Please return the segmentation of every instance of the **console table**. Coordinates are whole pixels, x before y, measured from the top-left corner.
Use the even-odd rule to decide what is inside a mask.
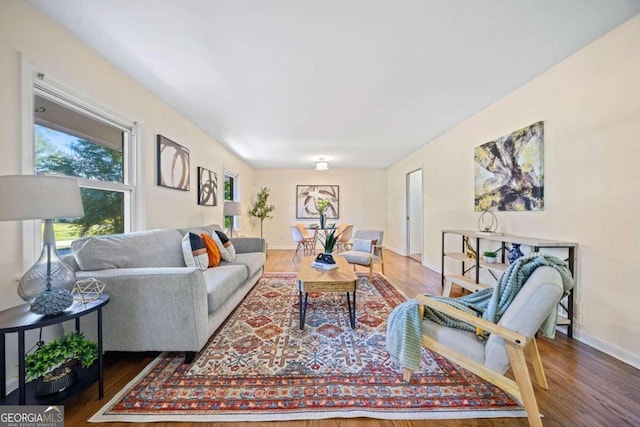
[[[29,304],[25,304],[5,310],[0,312],[0,347],[2,351],[0,355],[0,405],[21,404],[46,404],[59,403],[74,395],[83,391],[98,379],[99,383],[99,398],[102,399],[104,394],[103,377],[102,317],[102,308],[108,303],[110,298],[108,294],[102,294],[98,299],[85,303],[74,301],[73,305],[63,312],[52,316],[42,316],[31,312]],[[88,368],[76,367],[78,377],[76,382],[61,392],[46,396],[34,396],[35,382],[25,383],[25,331],[39,328],[75,319],[75,330],[80,332],[80,318],[97,310],[98,354],[98,361]],[[6,333],[18,333],[18,365],[19,385],[18,389],[6,396],[6,348],[5,337]]]
[[[578,243],[512,235],[499,233],[491,233],[468,230],[451,229],[442,231],[442,255],[441,260],[442,284],[444,288],[446,278],[454,283],[463,282],[467,288],[477,290],[490,286],[480,282],[480,270],[483,269],[500,274],[506,270],[508,266],[505,259],[508,251],[507,244],[519,244],[530,247],[532,252],[538,252],[545,249],[558,249],[567,251],[566,261],[575,281],[576,277],[576,268]],[[561,301],[560,307],[566,312],[566,316],[559,316],[558,325],[567,326],[567,333],[568,337],[573,337],[574,307],[574,294],[577,289],[577,279],[576,284],[568,296],[566,305]],[[482,260],[482,244],[487,242],[495,242],[501,246],[497,251],[501,255],[498,263],[488,263]],[[451,252],[445,250],[446,235],[456,235],[461,237],[459,250]],[[445,271],[445,259],[457,260],[461,265],[460,274],[450,274]],[[476,254],[475,258],[469,257],[465,246],[464,239],[472,240]],[[465,275],[473,270],[473,278]],[[493,276],[497,280],[497,275]],[[475,289],[474,285],[479,285]]]

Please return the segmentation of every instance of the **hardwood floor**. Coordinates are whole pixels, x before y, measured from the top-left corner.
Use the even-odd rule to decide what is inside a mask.
[[[640,426],[640,371],[562,334],[558,334],[554,340],[540,338],[539,345],[549,384],[549,390],[543,390],[534,385],[543,420],[544,426]],[[107,353],[105,360],[105,397],[101,401],[97,399],[97,384],[65,404],[65,421],[67,426],[91,425],[96,426],[134,426],[143,424],[123,423],[90,424],[85,421],[119,391],[149,363],[153,360],[156,354],[135,354]],[[261,424],[294,427],[418,427],[453,426],[482,427],[495,426],[528,426],[526,418],[451,420],[403,420],[393,421],[358,418],[261,423],[197,423],[212,427],[254,427]],[[424,267],[420,263],[385,250],[385,276],[406,295],[412,297],[419,293],[440,293],[440,275]],[[273,250],[268,252],[266,270],[272,272],[282,272],[297,271],[296,262],[292,261],[293,251]],[[154,426],[185,426],[193,424],[184,422],[180,423],[154,423]]]

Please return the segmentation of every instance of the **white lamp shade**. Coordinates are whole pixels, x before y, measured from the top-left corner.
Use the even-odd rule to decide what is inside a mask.
[[[237,216],[241,215],[242,211],[240,202],[229,201],[225,201],[224,203],[223,212],[224,216]]]
[[[82,217],[84,213],[80,192],[77,179],[67,177],[32,175],[8,175],[0,177],[0,221]]]

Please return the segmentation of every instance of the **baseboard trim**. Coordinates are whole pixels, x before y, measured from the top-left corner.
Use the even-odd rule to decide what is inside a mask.
[[[583,343],[602,352],[635,368],[640,370],[640,355],[636,354],[595,337],[589,334],[577,325],[574,325],[574,338]]]

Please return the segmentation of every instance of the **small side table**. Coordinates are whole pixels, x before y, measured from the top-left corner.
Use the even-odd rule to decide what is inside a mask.
[[[83,391],[99,379],[99,399],[102,399],[104,394],[103,375],[102,317],[102,308],[109,302],[110,294],[103,293],[98,299],[85,303],[74,301],[73,305],[63,312],[52,316],[41,316],[31,312],[29,304],[25,304],[5,310],[0,312],[0,346],[2,350],[0,356],[0,405],[24,404],[46,404],[59,403],[74,395]],[[33,383],[26,384],[25,377],[25,331],[55,324],[74,319],[76,331],[80,332],[80,317],[81,317],[97,310],[98,360],[92,367],[79,369],[77,381],[66,389],[58,393],[47,396],[35,396],[34,391],[35,387]],[[18,332],[18,365],[19,389],[6,396],[6,351],[5,334]]]

